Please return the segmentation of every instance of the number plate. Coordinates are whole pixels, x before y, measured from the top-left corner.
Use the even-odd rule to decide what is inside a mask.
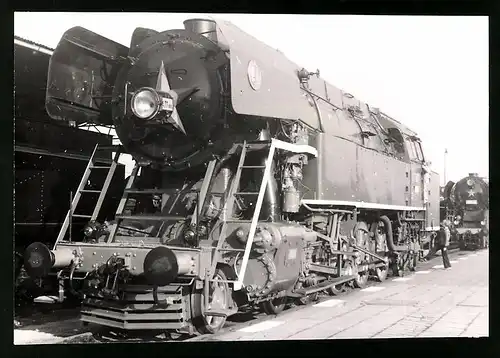
[[[173,100],[169,98],[162,98],[162,104],[161,108],[162,110],[173,111],[174,107],[173,104]]]
[[[469,205],[477,205],[477,200],[466,200],[466,204]]]

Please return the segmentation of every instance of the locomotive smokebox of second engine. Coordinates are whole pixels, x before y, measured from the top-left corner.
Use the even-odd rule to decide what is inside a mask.
[[[149,284],[157,286],[164,286],[174,281],[178,275],[189,273],[192,269],[193,261],[190,255],[183,253],[176,253],[167,247],[163,246],[158,246],[150,251],[146,256],[143,265],[144,275]]]

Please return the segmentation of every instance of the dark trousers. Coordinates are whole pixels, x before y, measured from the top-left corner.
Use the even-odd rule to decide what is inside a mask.
[[[441,248],[441,252],[443,261],[444,268],[448,268],[452,266],[451,265],[448,255],[448,251],[446,247],[442,246]]]

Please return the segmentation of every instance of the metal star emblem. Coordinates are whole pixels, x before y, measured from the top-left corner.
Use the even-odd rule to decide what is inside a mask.
[[[167,93],[173,98],[174,102],[174,107],[170,117],[167,118],[167,122],[171,124],[176,128],[183,132],[186,136],[186,132],[178,113],[176,108],[178,97],[177,93],[171,89],[167,78],[163,61],[162,60],[157,80],[156,90],[162,92]]]
[[[473,197],[474,196],[474,192],[471,188],[468,192],[469,197]]]

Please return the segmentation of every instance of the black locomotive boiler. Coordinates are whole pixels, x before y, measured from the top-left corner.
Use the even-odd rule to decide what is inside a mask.
[[[453,223],[452,235],[455,242],[456,241],[461,249],[482,249],[487,247],[489,242],[489,184],[475,173],[469,173],[469,175],[461,179],[455,183],[449,182],[444,193],[444,199],[447,218]]]
[[[271,315],[282,311],[288,300],[308,301],[324,291],[334,294],[346,285],[365,286],[370,275],[384,281],[389,271],[398,275],[416,265],[439,226],[439,176],[429,168],[417,134],[389,116],[337,88],[288,60],[282,53],[266,45],[226,21],[192,19],[184,22],[185,29],[158,32],[141,28],[135,29],[129,49],[78,26],[65,32],[51,59],[47,93],[47,111],[52,118],[114,124],[125,150],[137,161],[112,224],[90,222],[85,236],[69,241],[65,235],[52,249],[36,243],[26,251],[25,262],[32,275],[39,276],[58,270],[61,281],[84,278],[82,321],[116,329],[216,333],[229,315],[256,305]]]

